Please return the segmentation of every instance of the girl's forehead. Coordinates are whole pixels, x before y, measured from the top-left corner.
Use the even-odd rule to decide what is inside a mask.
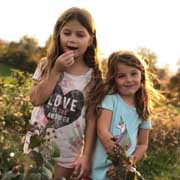
[[[118,63],[117,66],[117,71],[121,71],[124,72],[132,70],[140,70],[138,68],[133,66],[127,65],[123,63]]]
[[[86,30],[86,29],[78,20],[74,19],[75,20],[71,20],[67,22],[66,22],[62,28],[63,29],[67,28],[68,29],[77,29]]]

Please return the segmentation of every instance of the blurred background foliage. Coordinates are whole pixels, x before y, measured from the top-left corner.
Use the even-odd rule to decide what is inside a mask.
[[[31,77],[39,60],[46,55],[46,47],[39,47],[37,41],[24,35],[19,42],[7,42],[0,39],[0,179],[6,174],[6,179],[25,179],[28,173],[36,173],[31,169],[37,165],[35,158],[33,159],[27,155],[23,154],[22,149],[25,135],[30,117],[32,106],[29,100],[29,96],[28,96],[31,85]],[[160,68],[156,68],[157,56],[150,50],[145,48],[141,48],[136,51],[149,65],[149,67],[157,76],[159,80],[155,84],[163,93],[165,97],[165,102],[157,105],[157,106],[154,110],[152,118],[153,128],[151,132],[150,139],[149,149],[146,157],[139,163],[138,168],[147,180],[180,180],[180,68],[173,74],[169,73],[168,67]],[[106,73],[106,59],[102,59],[102,67]],[[46,168],[46,174],[50,173]],[[43,178],[38,174],[39,179]],[[35,176],[31,174],[30,178]]]

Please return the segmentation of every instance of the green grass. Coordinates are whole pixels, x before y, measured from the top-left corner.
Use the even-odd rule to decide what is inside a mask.
[[[11,74],[11,70],[14,68],[12,66],[0,63],[0,76],[7,77],[5,76],[10,76]]]
[[[139,168],[140,172],[142,173],[146,180],[179,180],[180,178],[180,148],[175,149],[172,151],[166,149],[160,148],[157,147],[157,149],[149,152],[147,158],[143,161],[140,163]]]

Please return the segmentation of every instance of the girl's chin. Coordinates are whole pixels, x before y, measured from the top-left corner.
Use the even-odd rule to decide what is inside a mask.
[[[74,59],[79,59],[81,56],[75,54],[74,57]]]
[[[136,94],[133,92],[125,92],[121,93],[118,93],[123,96],[130,97],[134,96]]]

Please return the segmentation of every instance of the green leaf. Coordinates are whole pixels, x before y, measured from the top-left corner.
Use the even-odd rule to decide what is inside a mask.
[[[42,171],[42,175],[48,179],[52,179],[53,175],[51,171],[47,168],[44,166],[43,165]]]
[[[42,144],[42,138],[41,140],[40,136],[36,136],[38,135],[34,136],[31,136],[30,143],[29,147],[33,149],[33,148],[38,147]]]
[[[31,152],[31,157],[36,163],[38,167],[41,167],[43,165],[44,161],[42,156],[41,153],[34,151]]]

